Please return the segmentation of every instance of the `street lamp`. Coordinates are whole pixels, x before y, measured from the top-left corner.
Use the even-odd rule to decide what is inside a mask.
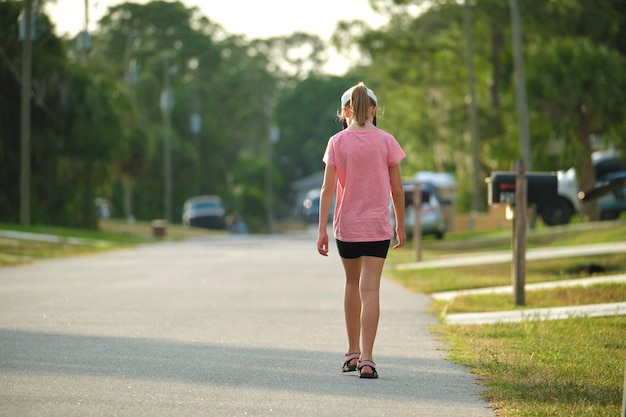
[[[78,48],[83,54],[83,58],[86,59],[88,53],[91,49],[92,44],[90,35],[88,31],[89,21],[89,0],[84,0],[84,30],[80,31],[77,38]]]
[[[192,111],[189,117],[189,124],[190,130],[194,138],[195,144],[198,145],[199,141],[199,136],[201,132],[202,122],[200,111],[200,94],[198,86],[198,82],[196,78],[196,74],[198,70],[199,64],[198,59],[194,58],[189,63],[189,69],[191,69],[193,78],[192,103]]]
[[[269,233],[274,233],[276,229],[275,219],[273,213],[274,209],[273,204],[273,192],[272,170],[273,150],[274,146],[278,141],[280,136],[280,132],[278,127],[272,124],[269,129],[268,163],[267,167],[266,176],[267,212],[268,212],[268,225]]]

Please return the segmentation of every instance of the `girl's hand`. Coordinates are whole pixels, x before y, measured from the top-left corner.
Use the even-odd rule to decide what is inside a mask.
[[[328,236],[327,232],[324,230],[318,232],[317,248],[320,255],[324,256],[328,256],[329,249]]]
[[[396,231],[396,237],[397,243],[393,246],[393,250],[401,247],[405,245],[406,241],[406,234],[403,228],[397,228]]]

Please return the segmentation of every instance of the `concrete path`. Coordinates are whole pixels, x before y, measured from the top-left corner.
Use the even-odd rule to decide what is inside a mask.
[[[520,322],[530,320],[558,320],[569,319],[579,317],[601,317],[621,315],[626,315],[626,302],[612,303],[585,305],[531,309],[510,311],[475,313],[467,313],[449,314],[444,317],[447,324],[484,324]]]
[[[383,279],[380,323],[375,354],[380,380],[365,380],[339,372],[346,347],[342,305],[343,273],[335,250],[328,259],[316,254],[314,236],[244,237],[239,236],[158,244],[94,255],[39,262],[33,265],[0,268],[0,416],[334,416],[357,416],[492,417],[496,415],[479,396],[482,388],[468,370],[447,360],[445,347],[427,328],[437,321],[426,311],[430,297],[409,293],[393,282]]]
[[[509,249],[508,251],[494,251],[490,253],[448,256],[435,260],[409,263],[394,265],[393,268],[401,270],[408,269],[419,269],[445,267],[455,267],[488,264],[511,262],[512,258],[512,253]],[[564,257],[587,256],[626,252],[626,241],[564,247],[535,248],[526,250],[526,260],[530,261],[535,260],[543,260]]]
[[[529,283],[524,286],[525,290],[530,291],[546,290],[551,289],[567,287],[586,287],[594,285],[603,284],[626,283],[626,274],[613,275],[564,280],[536,283]],[[436,300],[449,301],[459,296],[472,295],[499,294],[513,294],[513,285],[503,286],[493,287],[439,292],[431,294],[431,297]]]

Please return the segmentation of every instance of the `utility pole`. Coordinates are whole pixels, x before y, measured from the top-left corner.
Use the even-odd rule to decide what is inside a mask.
[[[164,188],[164,218],[169,223],[171,216],[172,186],[171,159],[171,112],[173,108],[173,100],[170,79],[170,62],[169,55],[166,54],[164,58],[164,67],[163,90],[161,96],[161,108],[164,120],[163,131],[163,148],[164,168],[163,172]]]
[[[88,31],[89,18],[89,0],[84,0],[84,18],[85,26],[84,30],[87,31]]]
[[[31,0],[24,0],[23,23],[24,30],[23,35],[22,64],[21,108],[21,153],[20,176],[20,221],[22,225],[29,225],[31,221],[30,200],[31,164],[30,165],[31,141],[31,88],[32,66],[32,4]]]
[[[135,82],[136,74],[136,68],[132,53],[133,47],[133,43],[138,32],[134,29],[131,29],[128,34],[125,55],[125,64],[126,68],[125,75],[125,83],[129,100],[131,97],[131,93],[132,87]],[[132,213],[132,202],[133,180],[131,175],[125,175],[122,180],[123,188],[123,197],[124,217],[128,223],[134,223],[135,219]]]
[[[87,62],[88,55],[91,48],[91,38],[89,34],[88,28],[89,24],[89,0],[84,0],[84,28],[78,35],[78,48],[82,55],[83,62]]]
[[[475,78],[473,62],[473,47],[471,33],[471,24],[469,10],[468,0],[464,1],[464,28],[466,43],[466,65],[468,69],[468,79],[470,99],[469,106],[469,115],[471,142],[473,175],[472,214],[470,218],[469,230],[474,230],[473,214],[479,212],[480,202],[482,195],[482,183],[480,179],[479,136],[478,132],[477,117],[475,87]]]
[[[524,64],[522,49],[521,30],[518,5],[517,0],[510,0],[512,28],[514,59],[514,64],[516,83],[516,95],[519,129],[520,127],[520,140],[522,159],[524,162],[526,171],[532,171],[532,162],[530,154],[529,126],[528,117],[525,81]]]

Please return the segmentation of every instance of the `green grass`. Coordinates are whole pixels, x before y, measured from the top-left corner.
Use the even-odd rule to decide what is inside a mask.
[[[150,222],[139,222],[131,224],[118,220],[108,220],[100,222],[98,230],[90,230],[39,225],[26,226],[11,224],[0,224],[0,230],[13,231],[44,235],[57,236],[56,241],[40,241],[32,239],[13,238],[0,236],[0,267],[20,265],[34,262],[43,259],[83,255],[161,241],[164,238],[154,238]],[[166,239],[179,239],[194,236],[207,236],[225,233],[200,229],[192,229],[176,225],[168,225]]]
[[[498,416],[514,416],[603,417],[620,415],[622,392],[624,381],[624,353],[626,349],[626,316],[602,318],[584,318],[556,321],[528,321],[523,323],[461,326],[437,326],[433,329],[451,346],[450,359],[469,368],[479,377],[486,389],[483,396],[497,412]]]
[[[83,244],[73,244],[65,242],[54,243],[49,242],[26,241],[19,239],[0,238],[0,266],[4,266],[19,265],[32,262],[36,260],[41,259],[88,254],[100,251],[121,247],[121,245],[106,242],[98,244],[87,243]]]
[[[494,294],[463,296],[459,296],[448,302],[438,301],[433,301],[433,311],[440,314],[444,311],[448,314],[478,312],[504,311],[567,306],[578,306],[592,304],[624,302],[626,298],[626,283],[607,283],[584,287],[564,287],[534,291],[525,291],[525,302],[523,306],[515,306],[513,294]]]
[[[483,395],[499,417],[528,416],[601,417],[621,415],[626,345],[626,315],[601,318],[580,318],[550,321],[531,321],[482,325],[436,325],[431,329],[450,346],[450,359],[469,368],[486,388]],[[588,287],[567,287],[536,291],[525,291],[525,306],[515,306],[513,294],[462,296],[448,302],[433,302],[433,312],[439,315],[445,308],[447,313],[480,312],[602,303],[626,301],[626,284],[600,284]],[[511,285],[511,264],[504,264],[432,269],[396,270],[389,268],[384,275],[400,282],[412,291],[427,293],[494,286]],[[604,268],[603,274],[626,273],[626,253],[578,258],[564,258],[526,263],[526,283],[574,279],[584,276],[587,266],[596,265]],[[530,231],[528,235],[528,247],[563,246],[623,241],[626,234],[626,221],[573,225],[569,227]],[[510,249],[510,233],[497,232],[472,238],[471,234],[448,235],[444,241],[424,240],[422,244],[422,260],[428,260],[457,255]],[[415,256],[413,248],[390,251],[389,263],[413,262]]]
[[[583,223],[557,227],[544,227],[534,230],[529,230],[527,234],[527,248],[533,248],[551,246],[570,246],[617,241],[624,241],[624,233],[626,229],[626,219],[621,221],[607,222]],[[431,236],[423,237],[421,249],[422,260],[426,261],[461,253],[481,253],[493,251],[511,251],[511,230],[495,230],[497,231],[479,232],[449,233],[440,241]],[[393,250],[389,252],[388,263],[393,264],[415,262],[415,250],[413,246],[413,242],[410,238],[406,246],[399,250]]]
[[[385,271],[385,275],[400,282],[411,291],[425,293],[511,285],[511,262],[492,264],[445,268],[408,269],[398,270],[390,268]],[[526,283],[546,282],[575,279],[585,275],[585,271],[590,265],[602,267],[605,271],[601,275],[620,273],[626,271],[626,253],[617,254],[590,256],[582,258],[557,258],[550,260],[526,262]]]
[[[155,237],[153,231],[151,222],[138,222],[131,224],[119,219],[100,220],[97,230],[90,230],[39,225],[26,226],[14,224],[0,224],[0,230],[57,236],[57,241],[51,242],[25,238],[12,238],[0,236],[0,267],[20,265],[34,262],[43,259],[90,254],[107,250],[111,250],[169,240],[177,240],[192,237],[204,237],[225,235],[227,231],[211,230],[199,228],[191,228],[176,224],[167,225],[166,237]],[[280,231],[289,232],[306,229],[306,224],[296,221],[280,221],[277,226]]]

